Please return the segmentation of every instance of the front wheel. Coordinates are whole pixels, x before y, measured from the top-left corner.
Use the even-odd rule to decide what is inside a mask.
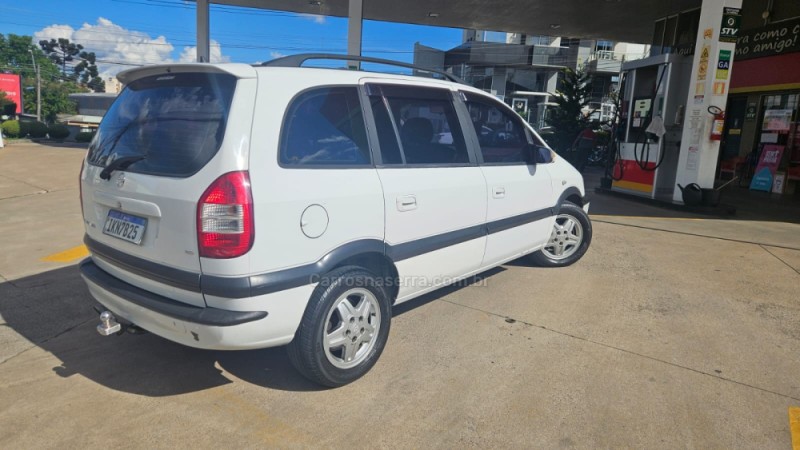
[[[338,269],[323,277],[312,295],[294,339],[287,347],[290,360],[297,370],[307,378],[324,386],[337,387],[351,382],[364,375],[377,361],[388,339],[391,317],[389,297],[374,275],[360,267],[351,266]]]
[[[547,267],[562,267],[571,265],[581,259],[588,249],[592,238],[592,226],[588,216],[582,208],[572,203],[564,203],[555,219],[549,240],[543,248],[531,254],[529,258],[537,265]]]

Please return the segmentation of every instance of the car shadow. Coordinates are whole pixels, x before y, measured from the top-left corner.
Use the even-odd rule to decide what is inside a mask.
[[[438,289],[434,291],[400,304],[393,307],[393,316],[399,316],[453,293],[465,288],[476,285],[482,285],[488,278],[508,270],[500,266],[488,270],[479,274]]]
[[[327,389],[309,381],[296,371],[289,361],[284,347],[242,351],[212,351],[186,347],[148,333],[137,335],[127,333],[117,336],[102,337],[96,333],[97,318],[96,305],[79,274],[77,266],[70,266],[11,281],[0,282],[0,338],[12,344],[0,350],[0,364],[20,356],[34,345],[58,358],[58,363],[50,369],[60,377],[82,376],[108,388],[123,392],[152,397],[173,396],[207,389],[231,383],[237,379],[271,389],[291,391],[315,391]],[[475,284],[506,269],[497,268],[452,286],[446,287],[395,307],[392,314],[399,316],[456,291]]]

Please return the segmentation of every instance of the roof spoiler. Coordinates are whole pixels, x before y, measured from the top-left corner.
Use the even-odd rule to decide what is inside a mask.
[[[172,73],[219,73],[232,75],[238,78],[254,78],[257,76],[252,66],[245,64],[230,64],[218,65],[206,63],[178,63],[172,64],[153,65],[138,67],[120,72],[117,76],[118,80],[126,85],[138,79],[155,75],[162,75]]]

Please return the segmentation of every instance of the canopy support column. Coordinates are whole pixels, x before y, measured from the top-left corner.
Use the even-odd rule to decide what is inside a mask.
[[[348,29],[348,55],[357,56],[361,56],[362,52],[362,35],[363,13],[363,0],[349,0]],[[359,69],[360,65],[357,61],[348,62],[348,68],[355,70]]]
[[[197,44],[196,49],[198,62],[210,62],[210,37],[209,4],[209,0],[196,0],[196,29]]]

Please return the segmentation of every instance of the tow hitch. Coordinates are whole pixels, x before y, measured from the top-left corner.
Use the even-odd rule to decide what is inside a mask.
[[[102,311],[100,314],[100,323],[96,328],[99,334],[103,336],[109,336],[113,334],[121,335],[125,332],[132,334],[143,334],[147,332],[134,324],[122,321],[118,321],[111,311]]]
[[[100,315],[100,320],[101,324],[97,325],[97,330],[100,335],[107,336],[118,333],[122,330],[122,325],[116,321],[116,319],[113,314],[109,311],[103,311]]]

